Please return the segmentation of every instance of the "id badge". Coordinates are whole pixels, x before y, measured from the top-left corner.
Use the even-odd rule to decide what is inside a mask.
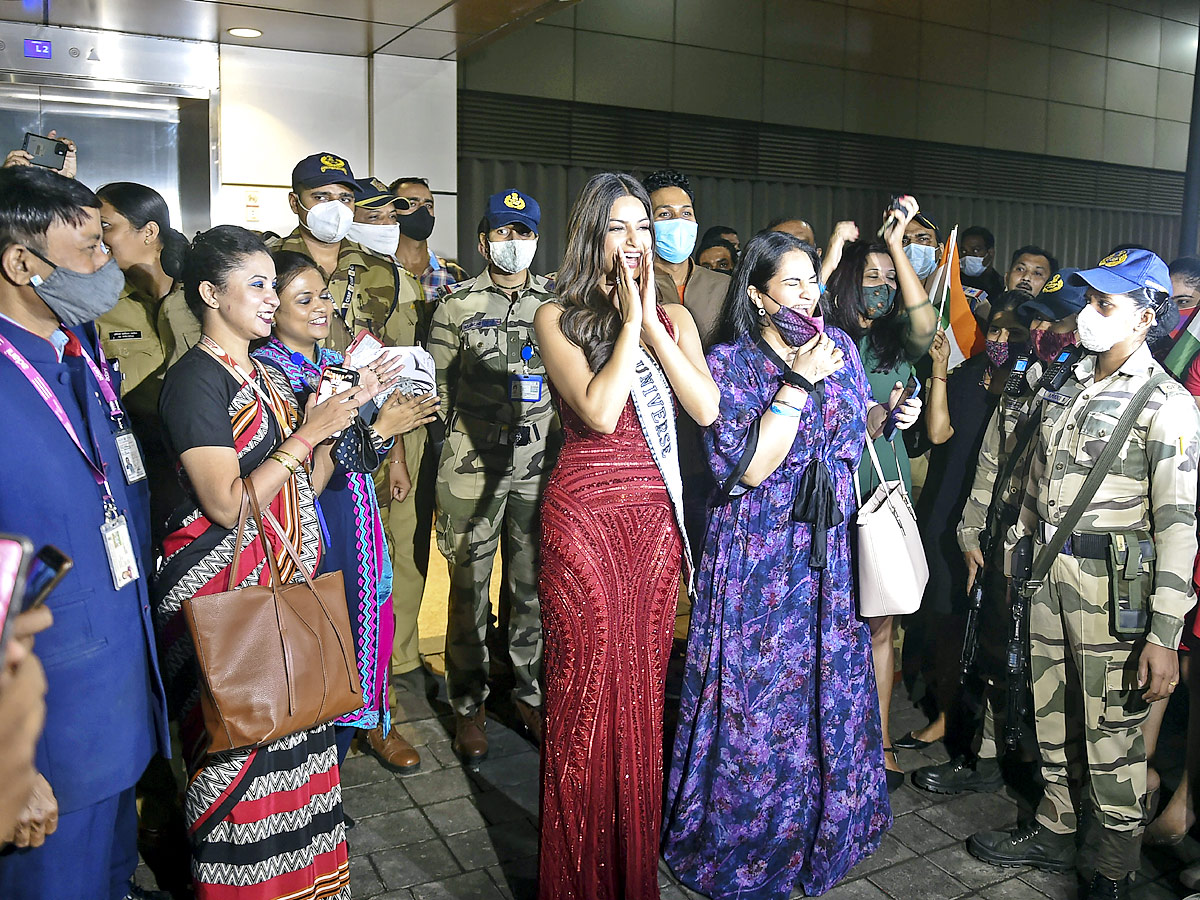
[[[137,561],[125,516],[117,516],[106,520],[100,528],[106,551],[114,586],[118,590],[131,583],[139,578]]]
[[[126,428],[115,433],[114,437],[122,468],[127,484],[132,484],[147,479],[147,473],[134,432]]]
[[[542,376],[536,375],[515,375],[510,375],[509,390],[510,401],[535,402],[542,400],[543,380]]]

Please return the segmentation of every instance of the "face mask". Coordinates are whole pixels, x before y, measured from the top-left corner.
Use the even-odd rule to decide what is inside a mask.
[[[360,223],[354,222],[351,226],[348,233],[350,239],[373,252],[386,256],[393,256],[396,252],[401,229],[398,224],[387,225]]]
[[[919,278],[924,279],[936,269],[936,247],[913,243],[911,243],[903,249],[905,254],[909,260]]]
[[[987,355],[993,366],[999,368],[1003,367],[1007,363],[1009,356],[1009,342],[1005,341],[996,341],[988,340],[985,342]]]
[[[95,273],[79,273],[56,265],[31,248],[26,249],[55,269],[50,276],[44,279],[36,275],[31,278],[30,283],[35,292],[67,327],[78,326],[94,320],[110,310],[115,306],[125,286],[125,278],[116,261],[111,258]]]
[[[794,347],[800,347],[812,339],[815,335],[824,331],[824,322],[819,307],[814,307],[815,316],[810,316],[778,303],[763,291],[763,295],[777,303],[778,310],[769,316],[787,345]]]
[[[320,202],[309,208],[301,206],[306,212],[305,227],[317,240],[326,243],[336,243],[346,237],[354,223],[352,210],[348,204],[333,200]]]
[[[415,241],[426,241],[430,236],[434,228],[435,218],[427,206],[420,206],[413,212],[399,217],[398,222],[403,235]]]
[[[1103,316],[1089,304],[1077,314],[1077,329],[1082,346],[1089,350],[1099,353],[1107,351],[1118,342],[1131,335],[1136,314],[1124,316],[1120,315]]]
[[[982,257],[968,256],[963,256],[960,260],[962,273],[970,277],[977,277],[983,274],[987,267]]]
[[[525,240],[514,240],[494,242],[488,241],[490,261],[500,269],[509,274],[516,274],[528,268],[536,252],[537,246],[537,238]]]
[[[863,287],[863,301],[866,309],[865,314],[866,318],[874,320],[884,317],[893,309],[897,289],[889,285],[883,285]]]
[[[1048,363],[1057,357],[1062,350],[1075,343],[1075,332],[1071,331],[1063,333],[1053,333],[1047,329],[1030,332],[1030,338],[1035,354],[1041,360]]]
[[[681,263],[689,258],[696,244],[698,225],[695,221],[681,218],[664,220],[655,220],[654,225],[657,255],[669,263]]]

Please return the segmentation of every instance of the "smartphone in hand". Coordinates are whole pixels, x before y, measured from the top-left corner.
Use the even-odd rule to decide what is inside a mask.
[[[317,402],[321,403],[335,395],[357,386],[359,382],[359,373],[353,369],[341,366],[329,365],[323,369],[317,393]],[[335,432],[333,437],[341,437],[342,431]]]
[[[920,382],[915,375],[910,375],[903,392],[896,405],[890,408],[881,434],[888,440],[892,440],[897,427],[896,412],[909,400],[920,395]]]
[[[61,171],[64,166],[70,147],[63,141],[26,132],[24,139],[22,149],[31,155],[30,164]]]

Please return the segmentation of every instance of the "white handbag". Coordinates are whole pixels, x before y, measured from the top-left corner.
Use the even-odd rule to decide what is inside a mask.
[[[865,444],[880,483],[863,502],[860,494],[857,473],[853,473],[854,487],[859,506],[855,522],[857,541],[857,585],[859,614],[865,618],[906,615],[918,611],[929,576],[928,565],[911,502],[902,480],[886,481],[872,440],[868,437]]]

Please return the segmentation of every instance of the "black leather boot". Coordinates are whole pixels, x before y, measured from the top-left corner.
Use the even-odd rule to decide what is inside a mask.
[[[943,794],[957,794],[965,792],[993,792],[1003,787],[1004,783],[997,759],[977,759],[974,765],[964,757],[957,757],[946,763],[923,767],[914,772],[913,781],[915,785],[927,791]]]
[[[1118,881],[1108,878],[1098,872],[1093,876],[1086,894],[1080,900],[1123,900],[1127,897],[1128,875]]]
[[[1075,867],[1076,857],[1075,833],[1059,834],[1052,832],[1035,820],[1029,824],[1012,832],[990,831],[977,833],[968,840],[968,851],[977,858],[994,865],[1007,866],[1030,866],[1047,871],[1060,872],[1072,871]]]

